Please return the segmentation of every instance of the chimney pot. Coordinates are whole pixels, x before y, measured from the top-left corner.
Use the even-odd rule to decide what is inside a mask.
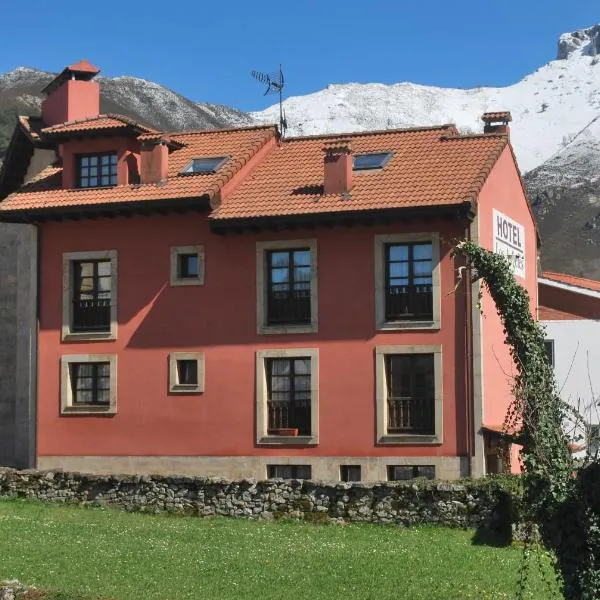
[[[486,134],[490,133],[497,134],[505,134],[510,135],[510,128],[509,123],[513,120],[510,111],[502,111],[500,112],[487,112],[483,114],[481,118],[484,123],[484,133]]]
[[[341,139],[325,143],[323,148],[324,154],[324,194],[344,194],[350,191],[352,184],[352,149],[350,140],[345,140]]]

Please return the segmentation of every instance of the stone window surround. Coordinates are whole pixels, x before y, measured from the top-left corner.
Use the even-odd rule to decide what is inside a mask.
[[[317,239],[302,239],[298,240],[284,240],[256,242],[256,276],[257,298],[257,334],[265,334],[314,333],[318,331],[318,297],[317,256]],[[310,280],[311,292],[311,323],[298,325],[267,325],[267,307],[267,287],[268,277],[266,261],[266,251],[293,249],[309,248],[311,258],[311,276]]]
[[[375,354],[376,384],[376,443],[384,445],[394,444],[399,445],[419,445],[423,444],[438,445],[443,442],[443,407],[442,394],[443,376],[442,349],[440,345],[389,345],[376,347]],[[392,354],[403,355],[410,354],[433,354],[434,360],[434,383],[435,395],[434,400],[435,422],[435,435],[398,434],[388,434],[387,429],[388,414],[387,395],[387,382],[385,364],[385,356]]]
[[[183,246],[171,247],[170,254],[170,284],[172,287],[183,286],[193,286],[204,285],[205,270],[204,247],[200,245],[190,246]],[[178,277],[178,256],[182,254],[196,254],[198,258],[198,276],[182,278]]]
[[[116,397],[117,381],[117,358],[116,354],[83,354],[79,355],[65,355],[61,356],[61,383],[60,400],[61,404],[60,409],[61,415],[114,415],[117,411]],[[97,363],[99,362],[108,362],[110,366],[110,389],[109,393],[110,401],[109,405],[100,405],[96,406],[84,405],[78,406],[73,403],[73,398],[71,380],[71,372],[70,365],[73,363]]]
[[[441,328],[441,294],[440,271],[440,243],[439,232],[422,232],[418,233],[408,233],[375,235],[375,318],[376,330],[400,330],[404,329],[419,330],[437,330]],[[433,265],[432,276],[433,310],[433,319],[426,321],[409,320],[403,321],[386,321],[385,314],[385,281],[386,277],[385,250],[386,244],[396,244],[420,242],[428,242],[432,242],[432,261]]]
[[[171,352],[168,357],[169,363],[169,383],[168,388],[169,394],[196,394],[204,392],[205,382],[204,352]],[[178,379],[177,360],[195,360],[197,363],[197,384],[179,384]]]
[[[118,263],[116,250],[106,250],[104,251],[88,251],[63,253],[63,320],[61,330],[61,338],[63,342],[90,341],[103,341],[116,340],[118,327],[117,318],[117,303]],[[105,332],[72,332],[71,327],[73,315],[72,291],[73,273],[73,265],[74,261],[97,260],[102,260],[107,259],[111,261],[111,298],[110,321],[110,330]]]
[[[313,446],[319,444],[319,393],[318,348],[294,348],[292,349],[278,349],[260,350],[256,352],[256,444],[261,445],[269,445],[280,446],[284,445],[301,446]],[[280,436],[268,434],[268,411],[267,406],[268,392],[267,377],[265,365],[267,358],[300,358],[306,357],[311,359],[311,436]]]

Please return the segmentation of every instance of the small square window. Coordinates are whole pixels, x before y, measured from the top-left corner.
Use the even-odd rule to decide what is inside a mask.
[[[180,247],[171,247],[171,286],[204,285],[204,251],[203,246],[184,246]]]
[[[340,465],[340,477],[341,481],[347,482],[356,481],[361,481],[361,465]]]
[[[435,478],[435,466],[425,465],[388,465],[387,469],[388,473],[388,481],[405,481],[417,478],[425,478],[431,480]]]
[[[277,478],[286,479],[311,479],[311,465],[267,465],[267,475],[268,479],[273,479]]]
[[[177,260],[178,264],[177,274],[178,278],[197,278],[199,274],[199,262],[197,253],[190,254],[178,254]]]
[[[379,170],[384,168],[385,166],[393,156],[393,152],[385,152],[381,153],[358,154],[353,157],[353,170],[356,171]]]
[[[107,153],[109,154],[89,155],[81,155],[77,156],[77,188],[109,187],[116,186],[118,179],[118,162],[116,153]]]
[[[169,354],[169,393],[202,393],[204,390],[204,353],[173,352]]]
[[[227,156],[215,157],[195,158],[182,170],[182,174],[208,174],[217,172],[229,159],[228,155]]]

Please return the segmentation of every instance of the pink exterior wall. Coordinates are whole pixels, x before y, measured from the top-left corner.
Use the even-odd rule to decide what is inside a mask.
[[[478,209],[479,241],[482,246],[489,249],[493,248],[493,208],[525,227],[525,280],[517,275],[516,280],[527,289],[531,299],[531,313],[537,316],[537,242],[535,224],[522,188],[510,149],[506,148],[493,169],[480,194]],[[495,306],[487,292],[483,299],[482,306],[484,315],[482,320],[483,360],[483,423],[490,425],[503,425],[508,405],[512,399],[511,388],[515,368],[504,340],[503,328]]]
[[[81,154],[89,154],[111,152],[117,151],[118,169],[118,185],[125,185],[130,182],[130,170],[132,163],[137,166],[139,174],[140,154],[140,143],[135,139],[124,137],[109,137],[94,139],[85,139],[67,142],[61,145],[60,152],[63,163],[63,188],[76,188],[76,155]]]
[[[465,331],[465,291],[449,294],[455,283],[455,265],[449,254],[453,241],[464,235],[464,223],[422,221],[412,224],[390,226],[299,230],[288,232],[218,236],[211,233],[203,215],[179,215],[89,220],[43,224],[41,240],[41,306],[39,344],[38,455],[207,455],[220,456],[243,455],[455,456],[466,454]],[[443,444],[439,446],[375,446],[375,350],[376,345],[442,344],[443,358]],[[442,327],[440,331],[375,332],[374,235],[427,230],[441,232],[441,281]],[[255,445],[255,352],[260,349],[297,347],[319,348],[319,446],[310,448],[263,448]],[[256,334],[256,242],[267,240],[317,238],[318,253],[319,332],[315,334],[263,335]],[[118,250],[118,340],[113,342],[61,343],[62,303],[62,253],[71,251]],[[117,353],[117,412],[116,416],[59,416],[59,365],[61,354]],[[172,351],[205,352],[205,393],[198,395],[167,395],[167,356]],[[204,286],[169,287],[170,246],[204,245],[206,273]]]

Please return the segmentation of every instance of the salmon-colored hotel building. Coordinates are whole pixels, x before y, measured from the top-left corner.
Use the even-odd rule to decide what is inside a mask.
[[[295,477],[322,480],[382,480],[478,476],[501,469],[496,450],[511,392],[513,366],[494,305],[486,294],[478,305],[479,283],[471,284],[451,250],[463,238],[512,256],[517,277],[530,293],[533,312],[537,309],[537,235],[509,138],[510,113],[485,113],[483,134],[462,136],[454,125],[283,139],[274,125],[168,134],[156,131],[122,116],[100,113],[98,70],[84,60],[63,70],[46,88],[41,118],[20,117],[1,178],[0,220],[37,225],[39,245],[35,462],[35,467],[103,473],[178,473],[235,478]]]

